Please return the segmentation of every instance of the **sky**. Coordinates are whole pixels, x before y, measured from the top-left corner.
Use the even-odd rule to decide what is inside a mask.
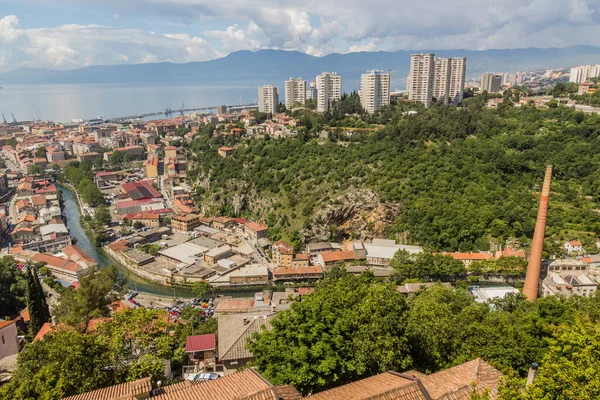
[[[358,51],[372,51],[464,49],[475,50],[534,47],[561,47],[573,45],[600,45],[600,0],[295,0],[0,0],[0,72],[26,66],[59,69],[70,69],[93,65],[136,63],[203,61],[221,57],[238,50],[256,50],[268,48],[300,51],[317,56]]]

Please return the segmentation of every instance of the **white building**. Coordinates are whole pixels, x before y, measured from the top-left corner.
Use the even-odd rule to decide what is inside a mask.
[[[407,89],[409,93],[409,100],[423,103],[426,107],[430,105],[433,95],[435,60],[435,54],[413,54],[411,57],[411,62],[409,75],[407,79]]]
[[[580,241],[576,240],[572,240],[574,241],[569,241],[564,244],[564,248],[567,252],[570,255],[576,252],[580,254],[585,252],[584,251],[583,245]]]
[[[370,266],[380,266],[385,267],[390,265],[390,263],[396,252],[400,250],[404,250],[411,254],[421,253],[423,252],[423,248],[419,246],[401,245],[396,244],[394,240],[380,239],[373,239],[372,243],[363,243],[367,264]]]
[[[585,65],[571,68],[569,80],[570,82],[579,83],[583,83],[587,81],[591,78],[598,77],[600,76],[600,64],[598,65]]]
[[[291,109],[295,104],[299,104],[304,106],[306,102],[306,82],[300,78],[291,78],[285,82],[285,105],[287,109]]]
[[[258,98],[259,112],[271,114],[275,114],[277,111],[279,103],[278,88],[272,85],[263,85],[258,88]]]
[[[466,76],[466,63],[467,59],[463,57],[461,58],[450,58],[450,75],[448,87],[448,95],[447,93],[448,102],[452,102],[456,105],[462,103],[464,92]]]
[[[317,99],[318,94],[317,93],[317,88],[316,81],[311,81],[309,85],[306,89],[306,100]]]
[[[542,274],[541,283],[541,297],[557,295],[562,295],[568,297],[575,295],[587,297],[591,297],[597,289],[597,283],[589,278],[590,269],[588,264],[582,261],[576,260],[553,260],[543,271],[545,278]]]
[[[386,72],[379,70],[371,70],[366,73],[361,75],[361,84],[359,93],[362,107],[369,113],[373,113],[390,104],[391,69]]]
[[[317,95],[317,112],[323,112],[328,111],[331,106],[335,101],[339,101],[341,99],[342,87],[342,78],[333,72],[325,72],[316,77]]]

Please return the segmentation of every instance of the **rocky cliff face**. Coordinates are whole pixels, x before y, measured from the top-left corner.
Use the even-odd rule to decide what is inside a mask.
[[[350,238],[360,240],[369,240],[375,237],[381,237],[385,235],[387,229],[395,222],[400,208],[400,204],[392,203],[382,203],[376,193],[368,189],[351,189],[317,210],[310,228],[299,233],[307,241],[327,241],[332,239],[339,241]]]

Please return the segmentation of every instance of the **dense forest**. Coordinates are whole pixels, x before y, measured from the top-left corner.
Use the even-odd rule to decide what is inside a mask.
[[[491,243],[503,244],[511,237],[525,244],[533,233],[539,192],[546,164],[554,164],[546,248],[550,253],[560,253],[562,240],[578,238],[590,247],[600,233],[600,216],[597,211],[597,200],[600,190],[600,115],[585,114],[563,106],[539,109],[533,106],[513,107],[511,96],[507,96],[498,109],[487,109],[482,98],[469,98],[463,108],[435,106],[426,109],[404,103],[389,108],[375,116],[341,114],[337,109],[322,116],[307,110],[293,112],[302,125],[297,137],[284,139],[264,138],[236,139],[229,136],[214,135],[209,126],[203,126],[190,147],[192,164],[187,176],[197,184],[196,199],[204,212],[259,218],[269,224],[271,237],[287,239],[297,245],[313,239],[329,240],[362,237],[366,235],[394,237],[438,251],[488,250]],[[344,210],[353,194],[366,189],[394,217],[381,229],[371,222],[356,230],[346,224],[348,218],[359,218],[362,212],[360,201],[352,205],[352,211]],[[231,157],[218,157],[217,149],[225,144],[236,149]],[[343,214],[342,218],[328,218],[339,214]],[[316,237],[316,231],[328,233]]]

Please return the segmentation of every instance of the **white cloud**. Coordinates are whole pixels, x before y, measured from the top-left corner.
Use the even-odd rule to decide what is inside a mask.
[[[178,62],[199,61],[216,58],[224,54],[217,51],[202,38],[183,34],[168,34],[160,35],[141,30],[104,27],[97,25],[63,25],[55,28],[23,29],[16,16],[8,16],[0,19],[0,69],[9,69],[24,66],[66,69],[92,65],[132,63],[146,63],[164,61]]]
[[[107,14],[114,17],[135,14],[169,27],[170,34],[161,35],[141,30],[90,26],[69,25],[44,29],[22,29],[15,15],[0,19],[0,60],[10,63],[67,68],[94,63],[148,62],[152,60],[177,62],[208,59],[241,49],[255,50],[269,48],[303,51],[313,55],[322,55],[333,52],[365,51],[369,50],[476,49],[562,46],[578,44],[598,45],[600,34],[600,0],[442,0],[413,1],[402,0],[230,0],[223,2],[211,0],[86,0],[85,4],[105,9]],[[52,0],[56,3],[68,2],[72,5],[73,0]],[[35,54],[37,58],[25,59],[25,54]],[[194,36],[188,34],[192,30],[203,34]],[[203,26],[210,19],[210,29]]]

